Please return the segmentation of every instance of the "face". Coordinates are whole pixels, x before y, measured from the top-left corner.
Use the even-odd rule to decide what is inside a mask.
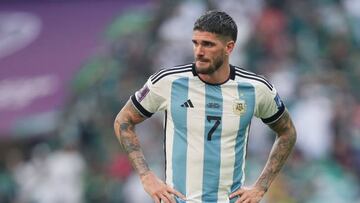
[[[215,34],[208,32],[198,31],[194,31],[192,38],[194,53],[195,61],[195,65],[197,73],[204,74],[211,74],[218,70],[228,58],[228,56],[232,50],[234,43],[233,41],[226,41],[220,38]]]

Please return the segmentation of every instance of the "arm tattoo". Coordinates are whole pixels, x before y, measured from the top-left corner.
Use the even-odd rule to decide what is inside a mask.
[[[127,154],[129,159],[133,166],[140,176],[144,175],[150,170],[145,160],[143,153],[141,149],[139,140],[135,132],[135,125],[140,122],[141,122],[145,119],[135,109],[129,101],[119,114],[115,122],[115,131],[118,139],[122,147]]]
[[[286,111],[279,120],[270,126],[277,134],[277,138],[270,153],[269,158],[261,174],[256,183],[256,185],[260,186],[266,192],[271,183],[282,168],[291,152],[296,140],[296,132],[293,124],[289,115],[287,111]]]
[[[130,126],[132,125],[128,123],[121,123],[120,126],[120,131],[128,131]]]

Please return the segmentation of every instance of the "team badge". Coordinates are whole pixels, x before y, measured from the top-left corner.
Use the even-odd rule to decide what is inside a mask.
[[[233,112],[237,115],[243,115],[246,111],[246,105],[245,100],[235,100],[233,104]]]

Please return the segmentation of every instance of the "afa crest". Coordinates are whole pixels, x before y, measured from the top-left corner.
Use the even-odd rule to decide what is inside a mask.
[[[235,100],[233,104],[233,112],[237,115],[243,115],[246,111],[246,104],[244,100]]]

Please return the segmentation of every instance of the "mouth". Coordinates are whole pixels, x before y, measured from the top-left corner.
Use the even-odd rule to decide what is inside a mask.
[[[210,60],[202,59],[198,59],[195,61],[202,63],[208,63],[209,61]]]
[[[208,66],[209,63],[205,61],[197,61],[196,63],[197,67],[203,68]]]

